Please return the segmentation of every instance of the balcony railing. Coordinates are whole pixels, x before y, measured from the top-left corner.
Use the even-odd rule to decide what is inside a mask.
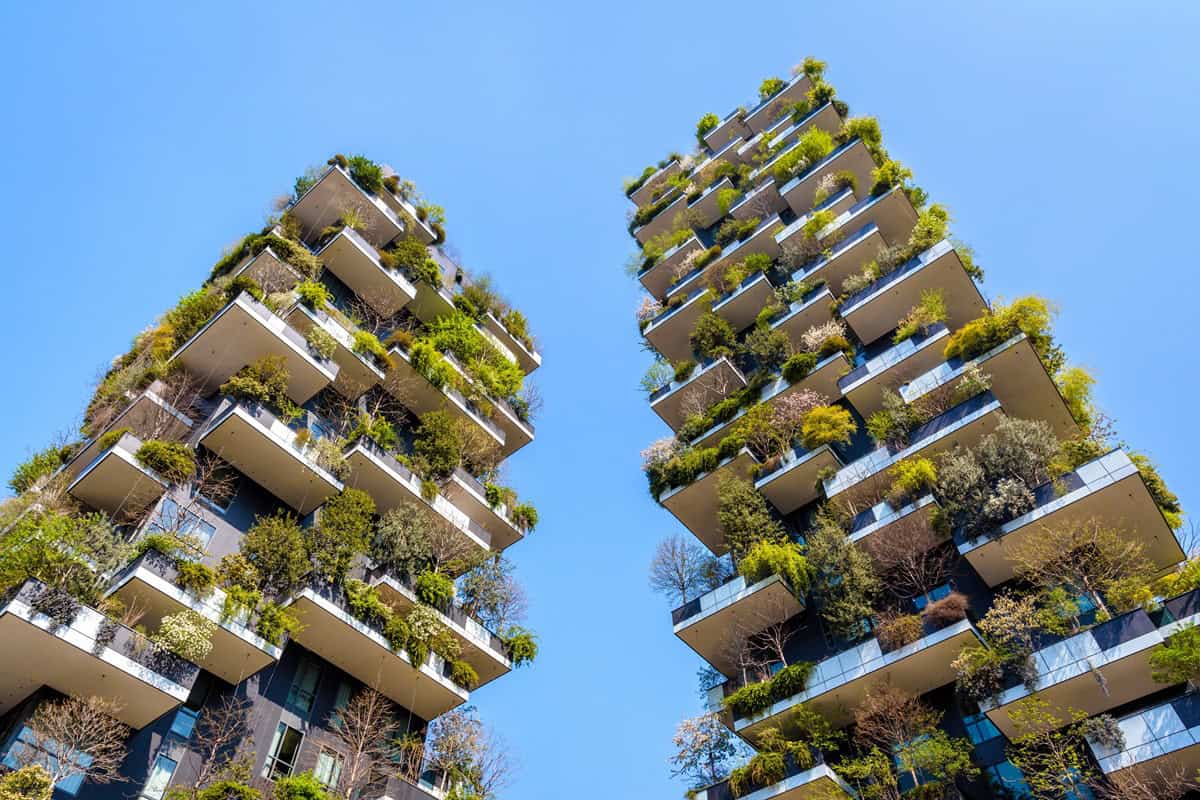
[[[79,607],[64,626],[34,609],[46,586],[34,579],[26,581],[6,602],[0,603],[0,638],[5,644],[0,650],[0,714],[7,712],[44,684],[69,696],[98,696],[118,703],[116,718],[138,730],[185,701],[200,672],[198,667],[165,650],[137,632],[84,605]]]
[[[122,518],[136,514],[157,500],[167,489],[168,481],[139,462],[136,456],[143,442],[131,433],[125,433],[107,449],[100,452],[78,474],[68,486],[68,493],[92,508],[108,513],[112,518]]]
[[[739,800],[843,800],[856,800],[857,794],[844,780],[825,763],[822,755],[818,751],[814,755],[814,765],[809,768],[800,768],[792,758],[787,759],[785,777],[778,782],[741,795]],[[736,800],[727,780],[688,794],[693,800]]]
[[[1162,775],[1172,775],[1172,767],[1185,769],[1185,775],[1194,775],[1200,762],[1200,693],[1190,693],[1119,718],[1118,723],[1124,742],[1122,747],[1116,748],[1089,739],[1091,750],[1103,773],[1108,775],[1141,768],[1152,770],[1158,765],[1163,765]]]
[[[357,295],[381,314],[390,316],[416,298],[417,290],[411,281],[399,271],[384,265],[377,250],[360,234],[350,227],[345,227],[319,250],[317,254],[327,268]]]
[[[404,232],[405,226],[399,215],[378,196],[366,192],[354,182],[348,171],[337,165],[332,165],[307,191],[290,206],[291,213],[301,224],[304,241],[313,244],[325,228],[336,223],[349,208],[363,216],[365,223],[364,235],[373,245],[382,247]]]

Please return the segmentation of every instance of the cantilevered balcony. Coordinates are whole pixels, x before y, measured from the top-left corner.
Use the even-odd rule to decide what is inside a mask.
[[[920,301],[924,291],[940,290],[946,306],[948,328],[955,330],[985,312],[987,307],[975,283],[965,270],[955,250],[948,240],[944,240],[844,300],[840,313],[862,342],[871,342],[896,327],[897,323]]]
[[[178,586],[178,570],[174,559],[150,550],[118,572],[105,595],[118,598],[129,608],[136,607],[143,610],[142,623],[152,630],[157,629],[164,616],[191,610],[217,624],[209,654],[197,662],[200,666],[224,680],[235,685],[278,660],[283,649],[264,640],[251,629],[248,615],[227,618],[224,612],[225,592],[215,587],[199,596]]]
[[[769,256],[775,261],[783,252],[776,239],[776,234],[784,227],[778,215],[772,215],[763,219],[755,229],[744,238],[724,245],[720,255],[708,266],[715,272],[721,272],[726,267],[743,260],[750,255],[761,254]],[[694,283],[705,270],[699,270],[688,275],[670,287],[668,296],[691,291]]]
[[[812,328],[830,322],[833,318],[832,308],[834,297],[827,286],[822,285],[798,300],[789,304],[788,308],[770,321],[770,328],[783,332],[794,346],[801,347],[804,333]],[[832,397],[837,392],[830,392]]]
[[[693,800],[741,800],[857,800],[857,794],[838,774],[820,759],[809,769],[800,769],[790,760],[783,780],[739,796],[734,795],[727,780],[687,794]]]
[[[186,701],[200,668],[160,648],[132,629],[110,620],[92,608],[80,607],[69,624],[60,627],[53,619],[33,609],[44,587],[37,580],[28,580],[0,609],[0,714],[6,713],[43,685],[73,697],[100,697],[117,703],[116,719],[138,730]]]
[[[651,239],[672,229],[675,219],[680,215],[686,213],[689,201],[686,195],[680,193],[675,199],[668,202],[655,214],[642,225],[633,230],[633,234],[639,243],[643,245]]]
[[[160,497],[167,489],[168,481],[139,462],[136,456],[143,442],[131,433],[124,433],[117,441],[94,457],[78,474],[68,486],[68,492],[74,497],[92,508],[106,513],[115,518],[124,518],[146,508]]]
[[[180,362],[200,382],[203,393],[212,392],[243,367],[265,356],[280,356],[285,360],[289,375],[287,394],[296,404],[303,404],[337,377],[338,364],[312,354],[303,336],[247,293],[242,292],[175,352],[170,360]]]
[[[779,116],[787,107],[804,99],[812,86],[811,78],[802,74],[793,78],[777,93],[761,101],[757,105],[746,112],[744,118],[744,125],[754,134],[762,131],[778,120]]]
[[[811,284],[822,281],[839,293],[846,278],[859,273],[887,244],[877,224],[871,221],[854,229],[835,223],[826,230],[822,245],[828,244],[828,249],[791,275],[791,279]],[[786,234],[791,236],[798,228],[789,227]]]
[[[480,680],[477,688],[511,671],[512,665],[502,640],[475,619],[456,606],[449,605],[438,610],[446,627],[461,646],[463,660],[473,666]],[[418,602],[414,587],[409,582],[382,571],[374,571],[369,577],[368,582],[377,588],[384,603],[403,615],[408,613]]]
[[[833,398],[837,396],[836,382],[838,377],[848,368],[848,361],[843,353],[838,352],[818,362],[806,376],[794,382],[789,382],[781,376],[764,385],[760,392],[757,403],[773,406],[780,401],[798,391],[811,390],[827,397]],[[717,424],[697,437],[692,443],[695,447],[714,447],[729,434],[749,409],[743,408],[727,421]]]
[[[1170,636],[1200,620],[1200,590],[1164,602],[1164,608],[1153,616],[1140,609],[1121,615],[1082,632],[1039,648],[1032,655],[1036,670],[1035,693],[1047,703],[1063,725],[1070,721],[1064,716],[1073,709],[1091,716],[1103,713],[1151,694],[1164,687],[1151,678],[1150,658]],[[1011,740],[1019,733],[1010,713],[1032,693],[1025,685],[1018,683],[1003,691],[995,699],[982,702],[980,707],[997,727]]]
[[[1004,412],[992,392],[983,392],[937,416],[910,432],[907,445],[902,447],[881,447],[846,466],[824,482],[826,497],[852,502],[863,495],[870,496],[884,493],[890,488],[889,469],[904,459],[916,456],[931,456],[951,448],[973,446],[985,435],[993,430]]]
[[[708,228],[724,216],[724,212],[720,209],[719,195],[722,190],[731,189],[733,185],[729,178],[725,177],[708,186],[698,195],[688,202],[687,207],[689,217],[698,228]]]
[[[431,224],[421,218],[421,214],[415,206],[407,199],[399,194],[390,192],[386,187],[381,191],[380,196],[386,206],[402,220],[406,234],[413,236],[427,246],[437,240],[438,235]]]
[[[407,406],[413,413],[420,415],[437,410],[445,410],[473,426],[477,427],[492,441],[507,452],[506,432],[493,420],[486,417],[459,392],[448,385],[440,388],[433,384],[413,366],[411,357],[407,351],[395,345],[389,352],[393,365],[384,384],[387,391]],[[466,376],[452,359],[445,359],[465,380]]]
[[[298,301],[282,314],[285,321],[299,332],[306,334],[312,328],[316,327],[329,334],[336,343],[337,347],[331,359],[338,367],[337,376],[334,382],[335,389],[346,398],[357,398],[368,389],[382,382],[386,376],[386,370],[369,354],[359,353],[354,350],[354,336],[337,319],[323,310],[315,310]]]
[[[297,432],[260,405],[225,398],[200,433],[198,442],[302,515],[306,515],[343,488],[343,484],[314,460],[310,446],[297,444]]]
[[[460,534],[467,549],[485,552],[494,546],[490,533],[448,499],[440,494],[434,495],[432,499],[426,499],[422,492],[422,481],[408,468],[369,439],[361,438],[344,453],[350,472],[346,484],[367,492],[375,502],[377,510],[381,514],[401,506],[411,506],[426,511],[430,523],[448,526]]]
[[[538,368],[542,362],[541,354],[530,343],[514,334],[498,319],[490,311],[483,316],[482,325],[485,330],[493,336],[500,346],[510,351],[523,372],[528,375]]]
[[[707,361],[694,369],[683,381],[673,381],[652,393],[649,399],[652,410],[675,431],[687,420],[691,408],[706,408],[745,387],[747,382],[745,377],[729,358],[724,357]]]
[[[1055,382],[1045,367],[1027,336],[1019,334],[986,352],[968,361],[956,357],[941,363],[917,377],[900,389],[900,395],[907,403],[915,403],[935,392],[940,394],[954,391],[970,368],[976,367],[991,378],[991,390],[1009,414],[1022,419],[1037,419],[1046,421],[1060,440],[1070,439],[1079,434],[1078,428]]]
[[[415,782],[400,775],[388,774],[381,790],[371,789],[372,793],[362,795],[367,800],[446,800],[447,792],[440,785],[442,778],[437,774],[431,771],[427,771]]]
[[[728,321],[734,331],[740,331],[754,323],[759,312],[774,300],[774,288],[765,273],[759,272],[748,276],[733,290],[715,299],[712,306],[713,312]]]
[[[392,650],[382,632],[354,617],[340,591],[313,584],[296,595],[287,604],[299,617],[302,629],[291,637],[302,646],[424,719],[432,719],[466,702],[470,694],[446,677],[446,666],[440,657],[431,653],[425,662],[415,666],[406,650]]]
[[[701,474],[689,483],[666,490],[659,496],[659,502],[666,508],[706,546],[716,555],[723,555],[728,549],[717,520],[718,500],[718,485],[725,476],[746,478],[758,463],[748,449],[744,448],[735,455],[721,461],[713,470]]]
[[[428,254],[439,267],[441,278],[435,286],[423,280],[415,281],[416,297],[406,308],[424,323],[429,324],[455,311],[454,296],[446,287],[447,282],[453,280],[461,271],[459,266],[443,252],[440,247],[429,247]]]
[[[524,537],[524,531],[513,522],[509,514],[509,509],[502,503],[495,506],[490,505],[487,498],[487,490],[476,478],[464,470],[456,468],[443,487],[443,492],[449,500],[477,526],[488,532],[491,538],[492,547],[496,549],[505,549]]]
[[[360,298],[381,314],[389,317],[417,297],[417,289],[404,274],[383,264],[377,251],[360,233],[346,226],[322,247],[318,254],[328,270],[334,274]]]
[[[778,189],[780,195],[795,214],[803,215],[813,208],[818,187],[825,176],[844,171],[848,171],[855,175],[857,185],[864,193],[872,184],[872,174],[875,164],[867,147],[860,139],[855,139],[838,147],[823,159],[810,167],[804,173],[793,178]]]
[[[783,212],[788,207],[778,192],[777,187],[773,178],[769,178],[763,182],[747,190],[739,200],[731,206],[728,213],[732,217],[739,220],[744,220],[755,216],[766,217]]]
[[[786,115],[739,147],[739,154],[744,162],[755,153],[760,142],[766,139],[772,148],[780,148],[780,151],[790,146],[811,128],[819,128],[833,135],[838,133],[842,126],[842,119],[831,103],[826,103],[797,121],[790,115]]]
[[[864,419],[882,409],[883,389],[897,390],[910,380],[925,373],[941,361],[946,342],[950,336],[950,331],[944,324],[938,323],[925,332],[921,332],[887,349],[856,367],[838,381],[839,391],[845,396]]]
[[[364,236],[373,246],[382,247],[404,232],[405,226],[399,215],[388,206],[381,198],[363,191],[353,180],[345,169],[335,165],[330,167],[314,185],[290,207],[290,213],[301,223],[303,239],[311,245],[319,238],[324,229],[338,222],[347,211],[356,212],[365,222]]]
[[[745,115],[743,109],[736,109],[720,121],[718,125],[703,136],[704,143],[708,148],[710,152],[717,152],[735,139],[748,140],[755,134],[744,124]]]
[[[232,277],[246,277],[252,280],[268,294],[289,291],[305,278],[298,270],[278,255],[268,246],[256,254],[246,257],[231,273]]]
[[[677,362],[691,358],[693,350],[689,340],[697,320],[712,304],[712,291],[705,285],[696,285],[682,301],[671,307],[664,308],[643,330],[643,334],[649,344],[670,361]]]
[[[638,274],[638,279],[646,290],[653,296],[660,299],[665,295],[675,282],[675,273],[689,258],[693,258],[705,249],[695,235],[666,251],[648,267],[641,270]]]
[[[678,159],[673,159],[665,166],[660,168],[646,179],[636,190],[629,194],[629,198],[636,206],[641,207],[653,201],[657,189],[662,186],[664,182],[678,174],[682,171],[682,166]]]
[[[742,575],[736,575],[719,587],[686,603],[672,612],[672,621],[675,634],[707,662],[725,675],[736,674],[738,666],[729,646],[730,642],[758,632],[773,624],[784,622],[802,611],[805,604],[781,576],[774,575],[749,585]]]
[[[164,395],[170,392],[161,381],[154,381],[150,386],[133,396],[128,405],[117,414],[98,435],[91,438],[62,469],[71,480],[95,461],[102,451],[101,445],[105,433],[128,428],[140,440],[150,439],[177,440],[185,438],[194,425],[193,420],[165,399]]]
[[[1164,570],[1185,559],[1185,554],[1146,486],[1137,468],[1124,451],[1115,450],[1033,490],[1035,508],[990,532],[963,532],[955,536],[959,551],[990,586],[996,586],[1014,577],[1014,568],[1007,556],[1008,550],[1031,538],[1044,536],[1046,530],[1065,528],[1092,520],[1121,530],[1126,538],[1142,545],[1144,555],[1156,569]]]
[[[784,722],[792,709],[803,702],[824,716],[836,727],[844,727],[853,721],[854,710],[871,687],[887,683],[917,696],[954,682],[956,676],[951,664],[964,647],[981,643],[981,637],[968,620],[961,620],[940,629],[931,631],[910,644],[885,652],[876,637],[854,647],[818,662],[811,673],[804,691],[778,702],[753,717],[736,717],[732,720],[734,732],[753,741],[766,729]],[[710,703],[736,688],[732,681],[710,692]]]
[[[755,481],[755,488],[783,514],[787,514],[819,498],[821,494],[821,484],[820,475],[842,466],[842,462],[827,444],[809,451],[798,445],[793,450],[786,452],[776,467]]]
[[[1173,775],[1177,773],[1187,776],[1195,775],[1200,767],[1200,693],[1189,693],[1124,716],[1117,721],[1124,743],[1119,749],[1090,739],[1089,744],[1094,757],[1105,775],[1147,774],[1152,777]]]

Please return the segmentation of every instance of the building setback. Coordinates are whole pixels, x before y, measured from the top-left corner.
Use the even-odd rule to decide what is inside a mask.
[[[0,523],[0,563],[4,563],[0,628],[0,772],[47,762],[64,747],[37,713],[70,699],[94,702],[124,727],[118,782],[76,771],[55,785],[54,797],[159,799],[229,781],[266,793],[280,778],[312,780],[331,796],[417,800],[480,791],[478,763],[429,752],[430,725],[448,735],[473,733],[470,693],[533,659],[537,641],[506,604],[513,592],[510,566],[502,554],[536,526],[536,510],[496,478],[502,462],[535,438],[523,383],[542,361],[521,313],[500,299],[487,281],[473,282],[446,252],[443,213],[387,168],[361,156],[338,156],[301,177],[285,207],[264,230],[247,236],[217,263],[205,283],[135,339],[129,353],[116,359],[87,407],[80,441],[41,452],[17,470]],[[367,697],[377,702],[368,726],[369,758],[345,743]],[[237,721],[224,748],[208,748],[221,715]],[[72,757],[85,766],[92,759],[85,746]],[[206,797],[249,796],[223,790]]]
[[[657,356],[644,381],[650,407],[671,430],[642,454],[651,496],[692,534],[660,546],[652,575],[673,601],[672,630],[707,663],[707,714],[681,726],[676,763],[692,798],[994,797],[1184,796],[1200,764],[1197,711],[1186,668],[1161,669],[1168,662],[1200,664],[1198,644],[1185,633],[1199,611],[1196,577],[1177,538],[1180,506],[1146,457],[1124,447],[1090,401],[1088,373],[1070,366],[1052,337],[1050,305],[1036,297],[989,304],[971,250],[950,236],[949,214],[912,181],[912,173],[886,151],[876,119],[853,115],[824,77],[825,64],[807,58],[790,79],[768,78],[753,105],[700,119],[694,153],[672,154],[627,183],[638,280],[646,293],[637,315],[641,332]],[[751,750],[742,762],[716,746],[732,733]],[[1033,757],[1050,743],[1071,756],[1059,763]]]

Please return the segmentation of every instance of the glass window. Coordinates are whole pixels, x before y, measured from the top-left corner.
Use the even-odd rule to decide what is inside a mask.
[[[164,794],[177,766],[175,761],[160,754],[156,759],[152,770],[140,795],[141,800],[161,800]]]
[[[293,770],[303,737],[301,732],[292,728],[284,723],[280,722],[274,735],[263,770],[263,777],[273,780],[277,778],[290,776]]]
[[[180,707],[174,716],[170,730],[171,734],[183,740],[189,740],[193,732],[198,718],[199,712],[185,707]]]
[[[985,714],[979,713],[965,717],[963,721],[972,744],[977,745],[995,738],[1001,735],[998,729]]]
[[[925,595],[915,598],[913,602],[918,611],[922,610],[929,602],[936,601],[944,598],[952,592],[952,587],[950,583],[945,583],[932,589]]]
[[[205,521],[193,512],[181,508],[173,498],[165,497],[162,502],[157,513],[148,527],[148,532],[178,532],[184,535],[192,535],[199,541],[202,549],[207,549],[209,543],[215,533],[215,526]]]
[[[339,684],[335,701],[335,709],[340,710],[346,707],[350,699],[352,691],[351,685],[342,680]]]
[[[321,665],[313,659],[306,657],[299,664],[291,685],[286,702],[287,706],[298,713],[306,714],[311,710],[315,697],[317,685],[321,672]]]
[[[339,783],[344,763],[344,757],[338,752],[323,748],[318,756],[314,773],[314,777],[329,789],[335,790]]]
[[[23,726],[0,762],[6,767],[14,770],[22,766],[18,758],[26,747],[40,751],[48,762],[55,762],[55,757],[53,752],[57,747],[52,740],[46,742],[50,749],[39,747],[33,733],[29,727]],[[83,775],[81,771],[70,775],[57,783],[55,788],[64,793],[73,796],[77,794],[83,783]],[[76,758],[75,763],[85,769],[92,761],[91,756],[81,752]]]
[[[1022,771],[1007,760],[990,767],[986,770],[989,777],[1000,787],[1007,791],[1011,797],[1021,800],[1033,797],[1032,791],[1025,780]]]

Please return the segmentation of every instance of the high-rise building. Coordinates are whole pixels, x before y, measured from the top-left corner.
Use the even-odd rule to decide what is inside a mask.
[[[535,438],[525,377],[542,363],[522,313],[505,302],[486,279],[473,281],[446,252],[443,213],[391,170],[364,157],[337,156],[297,180],[293,196],[264,230],[245,237],[215,265],[203,284],[139,335],[101,380],[83,418],[82,440],[48,448],[17,469],[0,530],[0,760],[7,771],[37,764],[52,773],[55,798],[239,797],[288,781],[276,795],[401,799],[468,797],[489,779],[479,722],[467,705],[473,692],[534,658],[537,639],[521,625],[521,597],[504,554],[536,525],[536,509],[498,479],[500,464]]]
[[[651,408],[672,431],[642,454],[651,496],[691,533],[665,540],[654,559],[652,580],[679,605],[670,614],[675,635],[705,661],[707,712],[680,727],[676,765],[693,798],[998,797],[1181,796],[1200,765],[1200,701],[1186,690],[1200,674],[1200,645],[1188,630],[1200,609],[1197,576],[1176,536],[1181,509],[1147,457],[1127,448],[1090,401],[1091,376],[1070,363],[1051,335],[1052,308],[1034,295],[1003,304],[988,302],[971,250],[951,236],[948,213],[912,181],[912,172],[887,152],[875,118],[851,115],[815,60],[807,59],[789,80],[767,78],[752,105],[700,118],[695,152],[670,155],[626,186],[635,210],[628,229],[638,244],[636,278],[648,293],[637,314],[641,331],[656,356],[644,382]],[[745,763],[730,753],[745,744]]]

